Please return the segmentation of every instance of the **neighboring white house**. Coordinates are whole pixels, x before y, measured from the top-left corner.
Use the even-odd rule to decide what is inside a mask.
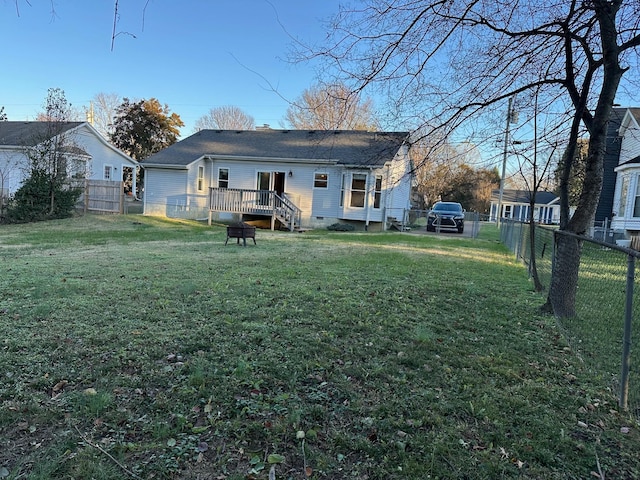
[[[522,221],[528,221],[529,217],[531,192],[524,190],[520,190],[504,189],[503,194],[500,218],[507,218]],[[533,220],[539,223],[550,224],[559,223],[560,213],[559,197],[550,192],[544,191],[536,192]],[[497,216],[498,207],[499,201],[499,190],[493,190],[491,198],[490,219],[495,222]]]
[[[48,132],[55,130],[56,135],[64,136],[64,146],[68,162],[69,176],[97,180],[122,181],[127,180],[131,191],[136,192],[136,171],[139,163],[110,144],[88,122],[65,122],[52,129],[49,122],[0,121],[0,196],[12,195],[19,188],[26,177],[28,162],[28,151],[44,141]]]
[[[627,108],[621,122],[617,139],[620,143],[620,149],[618,165],[614,170],[616,174],[615,192],[613,202],[613,217],[611,223],[611,228],[628,238],[637,236],[640,231],[640,108]]]
[[[253,131],[203,130],[155,154],[141,162],[145,173],[144,214],[180,218],[228,220],[269,218],[276,219],[289,228],[298,227],[306,228],[327,226],[337,222],[347,222],[384,229],[389,217],[400,217],[410,206],[412,168],[408,153],[408,132],[270,130]]]

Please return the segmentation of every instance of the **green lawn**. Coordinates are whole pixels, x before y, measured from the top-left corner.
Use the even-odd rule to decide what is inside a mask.
[[[506,478],[541,479],[593,478],[600,470],[604,478],[637,478],[640,437],[633,418],[616,410],[616,393],[606,380],[595,378],[564,341],[552,318],[537,315],[543,299],[533,292],[524,269],[499,242],[494,227],[484,227],[478,240],[397,233],[335,233],[317,230],[299,234],[258,230],[256,246],[225,246],[225,228],[135,216],[89,216],[44,224],[0,226],[0,479],[120,479],[125,478],[238,479],[301,479],[485,479]]]

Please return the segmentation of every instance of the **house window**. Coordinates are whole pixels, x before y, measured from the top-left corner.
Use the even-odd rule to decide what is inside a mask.
[[[366,181],[367,177],[366,174],[352,174],[351,191],[351,200],[350,207],[356,207],[363,208],[365,205],[366,185]]]
[[[380,208],[382,192],[382,176],[378,174],[375,178],[374,201],[374,205],[372,206],[376,209]]]
[[[339,202],[340,207],[343,207],[344,205],[345,192],[346,176],[345,174],[342,174],[341,185],[340,200],[340,204]]]
[[[628,177],[623,175],[620,191],[620,205],[618,210],[617,215],[623,218],[626,217],[626,209],[628,198],[627,200],[628,190]]]
[[[314,188],[327,188],[328,186],[328,174],[324,173],[315,173],[314,178]]]
[[[503,217],[506,218],[511,218],[512,216],[512,205],[504,205],[504,212]]]
[[[228,188],[229,186],[229,170],[226,168],[220,168],[218,172],[218,188]]]
[[[636,183],[636,190],[634,200],[633,213],[633,217],[636,218],[640,217],[640,175]]]
[[[200,191],[204,190],[204,166],[198,166],[197,183],[197,190]]]
[[[106,165],[104,166],[103,179],[106,180],[112,180],[112,173],[113,167],[110,165]]]

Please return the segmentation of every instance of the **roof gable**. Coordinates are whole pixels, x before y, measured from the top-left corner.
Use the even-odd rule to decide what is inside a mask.
[[[293,161],[304,163],[324,162],[356,167],[380,167],[393,158],[408,137],[408,132],[390,132],[295,130],[260,130],[252,131],[214,130],[202,130],[153,155],[141,162],[142,166],[186,166],[205,156],[250,159]]]
[[[627,129],[632,128],[636,129],[640,128],[640,108],[627,108],[621,123],[618,133],[619,136],[624,136]]]

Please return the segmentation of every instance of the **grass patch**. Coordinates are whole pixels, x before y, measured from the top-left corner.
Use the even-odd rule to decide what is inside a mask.
[[[191,478],[266,479],[272,466],[279,478],[386,479],[461,478],[588,478],[600,466],[609,479],[639,476],[636,457],[640,440],[631,419],[615,411],[615,395],[567,348],[552,319],[535,314],[542,299],[533,292],[522,269],[498,242],[495,230],[487,226],[476,241],[413,234],[308,232],[302,235],[258,230],[256,246],[224,246],[225,228],[131,216],[89,216],[46,224],[7,226],[0,229],[0,373],[0,466],[9,478]]]

